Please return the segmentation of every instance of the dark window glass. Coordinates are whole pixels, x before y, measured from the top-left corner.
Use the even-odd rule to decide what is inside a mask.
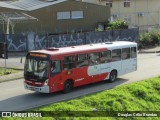
[[[112,0],[107,0],[106,2],[106,6],[112,7]]]
[[[124,0],[124,7],[130,7],[130,0]]]
[[[130,48],[123,48],[122,51],[122,60],[129,59],[130,59]]]
[[[89,55],[89,65],[92,65],[90,66],[95,65],[96,65],[100,63],[100,53],[92,53],[90,54]]]
[[[105,52],[101,52],[101,63],[106,63],[111,62],[111,51],[103,51]]]
[[[78,56],[67,56],[63,58],[63,68],[64,70],[71,69],[75,68],[76,67],[77,57]]]
[[[80,68],[78,67],[88,66],[88,59],[87,54],[82,54],[78,55],[78,61],[76,67],[77,67]]]
[[[112,61],[115,62],[113,61],[117,61],[121,60],[121,49],[114,49],[116,50],[112,50]]]
[[[131,50],[131,58],[136,58],[137,56],[137,51],[136,47],[132,47]]]
[[[51,61],[51,68],[50,73],[51,71],[51,76],[55,75],[56,73],[60,73],[61,71],[61,66],[60,61]]]

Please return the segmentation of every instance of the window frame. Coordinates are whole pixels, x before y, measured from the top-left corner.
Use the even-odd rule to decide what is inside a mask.
[[[69,56],[64,56],[62,60],[63,63],[63,70],[68,70],[76,68],[77,60],[77,55],[71,55]],[[70,61],[65,62],[64,59],[64,58],[68,58],[66,57],[72,57],[72,60]],[[65,67],[64,66],[65,65],[69,66],[67,68]],[[73,59],[73,57],[74,57],[74,58]],[[73,60],[74,59],[76,60]]]
[[[113,0],[107,0],[106,2],[106,6],[111,7],[112,9],[113,5]]]
[[[79,19],[83,19],[84,17],[84,11],[82,10],[76,10],[72,11],[63,11],[57,12],[57,20],[70,20]],[[79,11],[79,15],[78,13]],[[77,13],[76,14],[76,12],[77,12]],[[78,15],[78,16],[77,17],[77,15]]]
[[[84,12],[79,10],[80,11],[76,10],[78,11],[71,11],[70,16],[71,14],[71,19],[83,19],[84,17]],[[81,12],[81,14],[79,14],[83,16],[75,16],[72,14],[75,12]],[[77,15],[77,13],[75,14]]]
[[[130,6],[131,2],[130,0],[124,0],[124,7],[130,7],[131,5]]]
[[[67,19],[71,19],[71,12],[70,11],[62,11],[62,12],[57,12],[57,20],[67,20]],[[65,17],[65,15],[67,16],[66,14],[68,13],[68,17]],[[65,13],[66,13],[66,14]],[[64,15],[65,14],[65,15]]]
[[[89,65],[88,56],[88,54],[82,54],[78,54],[78,60],[76,65],[76,69],[77,68],[85,67]],[[86,59],[80,59],[80,57],[81,55],[85,55]],[[87,62],[87,64],[82,64],[83,62]],[[80,67],[80,62],[82,65]]]
[[[101,63],[100,58],[101,58],[100,53],[101,52],[92,52],[94,53],[90,53],[88,54],[89,58],[88,56],[89,66],[92,66],[97,65]],[[93,59],[92,58],[91,60],[91,55],[95,55],[93,54],[98,54],[99,58]],[[92,57],[96,57],[97,56],[92,56]]]
[[[62,72],[62,68],[61,61],[59,60],[51,60],[50,65],[50,72],[49,70],[50,74],[51,77],[57,74]],[[55,61],[59,62],[60,71],[52,73],[51,69],[52,67],[52,62],[54,62]]]
[[[100,60],[101,64],[106,63],[112,62],[111,61],[111,50],[106,50],[108,51],[102,51],[101,54]],[[107,53],[106,56],[102,56],[102,53],[105,52]],[[103,61],[105,62],[102,62],[102,60],[103,58],[104,60]]]
[[[131,58],[131,49],[129,47],[128,48],[122,48],[121,57],[122,60],[126,60]],[[127,51],[124,51],[124,50],[127,50]],[[127,50],[127,49],[129,49]],[[124,56],[126,56],[124,57]],[[129,50],[129,51],[128,51]]]
[[[112,62],[121,61],[121,56],[122,52],[120,48],[116,48],[118,49],[113,49],[111,53],[111,58]],[[120,54],[115,56],[114,57],[118,57],[117,61],[116,59],[114,60],[113,61],[113,51],[114,51],[118,50],[120,51]]]
[[[131,52],[131,59],[136,58],[137,58],[137,47],[131,47]],[[132,51],[132,50],[136,50],[134,51]]]

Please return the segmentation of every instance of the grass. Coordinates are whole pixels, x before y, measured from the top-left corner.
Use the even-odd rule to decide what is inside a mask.
[[[108,90],[94,94],[75,99],[67,101],[56,103],[50,105],[37,108],[33,110],[34,112],[41,111],[56,111],[51,113],[57,113],[60,117],[53,117],[55,118],[48,117],[40,118],[43,120],[43,119],[52,120],[109,120],[114,119],[112,120],[120,119],[124,120],[124,117],[103,117],[104,114],[100,115],[101,116],[95,115],[99,112],[97,111],[103,111],[107,113],[106,111],[110,111],[112,115],[115,111],[121,111],[125,113],[128,113],[124,111],[134,111],[132,112],[139,111],[159,111],[159,116],[160,114],[160,77],[155,77],[157,78],[153,78],[142,81],[120,86],[110,90]],[[80,112],[78,111],[93,111],[91,112],[83,112],[83,114],[88,113],[86,114],[91,114],[91,116],[96,116],[94,117],[83,117],[83,115],[82,115],[78,117],[67,117],[65,116],[63,111],[73,111],[74,114],[79,114]],[[150,120],[154,119],[155,120],[160,118],[156,117],[128,117],[128,119],[145,120]],[[111,112],[114,111],[113,113]],[[37,118],[32,118],[35,119]]]
[[[120,86],[110,90],[108,90],[98,93],[80,98],[68,101],[58,103],[49,105],[49,106],[42,107],[36,110],[49,111],[91,111],[94,109],[96,109],[102,111],[145,111],[160,110],[160,77],[155,77],[157,78],[153,78],[146,80],[142,81]]]
[[[5,68],[0,68],[0,76],[10,74],[19,72],[21,70],[12,69],[8,68],[10,69],[7,68],[5,73]]]

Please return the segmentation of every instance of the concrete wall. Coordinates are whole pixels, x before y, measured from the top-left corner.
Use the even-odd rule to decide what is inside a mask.
[[[18,34],[10,35],[6,35],[6,38],[2,33],[0,36],[0,42],[4,42],[6,39],[6,41],[8,45],[8,51],[25,51],[42,49],[48,47],[59,47],[70,46],[81,45],[85,44],[98,43],[110,41],[134,41],[138,43],[139,31],[138,27],[133,29],[117,30],[111,31],[95,32],[91,32],[72,34],[65,34],[48,36],[47,34],[37,34],[34,32],[29,32]]]

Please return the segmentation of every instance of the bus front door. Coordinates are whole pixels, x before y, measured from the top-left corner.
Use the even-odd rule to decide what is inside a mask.
[[[109,76],[108,76],[111,70],[111,66],[110,61],[109,63],[105,63],[101,64],[101,73],[104,77],[103,76],[103,80],[109,79]]]
[[[89,66],[88,71],[88,75],[89,75],[91,79],[90,78],[91,82],[95,82],[99,80],[99,75],[101,74],[100,65],[92,65],[94,66]]]

